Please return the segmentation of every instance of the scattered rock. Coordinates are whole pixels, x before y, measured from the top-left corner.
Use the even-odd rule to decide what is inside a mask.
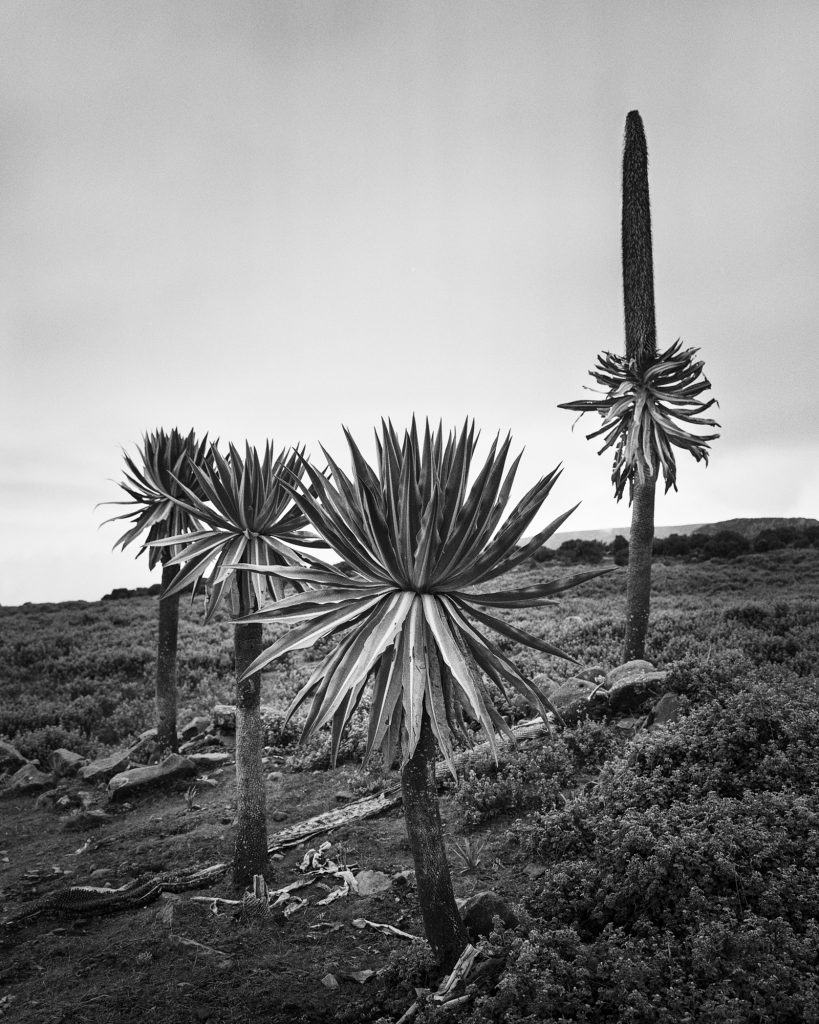
[[[572,677],[563,683],[551,697],[553,704],[567,724],[572,725],[580,718],[587,714],[592,705],[590,698],[597,688],[595,683],[579,677]],[[599,689],[593,700],[603,702],[606,696]]]
[[[188,721],[181,729],[178,734],[179,738],[186,741],[205,733],[211,724],[211,719],[206,716],[197,716]]]
[[[380,871],[372,870],[364,870],[355,875],[355,880],[358,887],[358,892],[360,896],[372,896],[387,891],[391,888],[392,882],[389,876]]]
[[[149,786],[187,778],[195,776],[197,771],[196,766],[191,760],[180,755],[171,753],[161,763],[132,769],[115,775],[109,782],[109,791],[112,799],[119,799],[137,789]]]
[[[180,744],[178,753],[187,755],[193,752],[202,752],[211,748],[216,748],[221,749],[225,746],[219,737],[209,734],[195,736],[196,737]]]
[[[72,832],[84,831],[96,828],[113,821],[113,817],[100,809],[92,809],[90,810],[82,809],[72,814],[66,818],[61,827],[63,831]]]
[[[545,875],[547,870],[546,866],[532,863],[528,863],[523,869],[523,873],[533,880]]]
[[[37,792],[42,790],[53,784],[54,780],[53,775],[42,772],[32,763],[26,763],[15,772],[10,778],[5,793],[12,795]]]
[[[233,760],[232,755],[226,751],[213,751],[215,752],[192,753],[188,755],[188,759],[200,768],[209,769],[225,765]]]
[[[16,770],[29,762],[12,744],[0,739],[0,770]]]
[[[614,727],[623,732],[635,731],[641,726],[644,721],[644,716],[628,716],[617,720],[613,723]]]
[[[494,917],[498,915],[505,927],[512,928],[518,924],[518,917],[507,902],[493,891],[486,890],[477,893],[467,899],[462,908],[462,918],[470,937],[474,942],[477,938],[489,935],[492,930]]]
[[[80,777],[85,781],[94,784],[105,782],[126,769],[131,759],[130,750],[119,751],[90,763],[79,770]]]
[[[635,660],[621,665],[609,672],[607,677],[609,706],[613,714],[631,713],[638,709],[648,697],[655,695],[664,685],[668,672],[656,670],[651,663],[643,660]]]
[[[153,728],[143,732],[131,746],[129,750],[130,757],[132,761],[142,764],[147,764],[158,759],[161,754],[160,748],[157,739],[157,729]]]
[[[595,684],[600,683],[602,679],[607,681],[607,671],[602,665],[596,665],[576,672],[574,678],[582,680],[587,680]]]
[[[74,774],[84,765],[88,763],[88,759],[73,751],[63,748],[58,748],[51,756],[51,766],[53,771],[58,775],[65,775]]]
[[[649,714],[647,725],[648,731],[653,731],[677,721],[680,713],[680,702],[677,694],[670,692],[663,695]]]
[[[648,672],[655,672],[655,667],[651,662],[640,659],[636,659],[622,664],[609,671],[606,675],[607,682],[611,687],[622,679],[637,675],[643,675]]]
[[[57,789],[53,788],[40,793],[35,802],[35,809],[41,809],[54,810],[59,793]]]

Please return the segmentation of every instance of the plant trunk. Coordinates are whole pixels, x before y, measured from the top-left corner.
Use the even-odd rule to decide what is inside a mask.
[[[632,499],[632,518],[627,575],[627,600],[623,662],[644,658],[645,646],[649,621],[653,538],[654,534],[654,510],[656,475],[647,475],[644,484],[637,479],[633,480]]]
[[[163,564],[161,589],[159,602],[158,643],[155,690],[155,700],[157,731],[157,744],[161,755],[171,752],[178,752],[177,721],[177,651],[179,604],[179,594],[163,596],[180,570],[180,566]]]
[[[413,756],[402,769],[401,780],[403,803],[408,836],[414,860],[418,893],[426,936],[442,970],[450,971],[469,941],[456,904],[443,836],[435,775],[435,740],[426,711],[424,710],[419,740]]]
[[[233,863],[233,882],[236,887],[246,887],[251,883],[254,875],[264,874],[267,864],[266,794],[262,762],[263,736],[260,707],[261,673],[256,673],[244,681],[238,681],[241,674],[262,652],[262,625],[258,623],[235,623],[234,628],[234,646],[237,681],[236,702],[236,752],[237,830]]]
[[[622,259],[626,355],[641,371],[657,357],[657,347],[653,276],[653,262],[647,148],[642,119],[636,110],[627,114],[622,177]],[[624,661],[643,659],[649,619],[656,473],[649,473],[646,466],[646,480],[642,483],[635,471],[631,481],[632,513],[627,580],[627,595]]]

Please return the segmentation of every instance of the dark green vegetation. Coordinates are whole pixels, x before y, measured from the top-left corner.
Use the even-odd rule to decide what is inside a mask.
[[[519,928],[491,935],[481,948],[498,960],[496,984],[478,984],[473,1001],[438,1015],[447,1021],[644,1022],[810,1022],[819,1019],[816,983],[819,904],[819,682],[819,551],[792,547],[719,562],[655,558],[648,658],[670,671],[669,684],[683,702],[679,724],[650,734],[589,721],[473,774],[440,800],[446,830],[485,845],[478,870],[461,876],[454,856],[456,896],[491,887],[529,914]],[[395,1021],[414,1000],[413,985],[437,985],[424,949],[381,936],[365,941],[343,915],[368,917],[422,934],[415,891],[362,908],[344,900],[262,928],[215,917],[183,896],[176,910],[175,932],[231,954],[237,968],[223,973],[167,944],[153,908],[85,923],[45,921],[13,936],[3,951],[3,981],[21,1021],[138,1021],[151,1017],[177,1023],[192,1020],[192,1003],[209,1005],[213,1021]],[[43,759],[57,745],[102,749],[151,725],[157,598],[139,597],[130,600],[0,609],[3,708],[0,732]],[[94,854],[73,855],[85,837],[59,835],[56,815],[20,801],[15,822],[33,831],[25,868],[73,865],[75,882],[88,881],[89,859],[112,869],[111,884],[122,884],[121,864],[162,857],[167,869],[229,858],[232,788],[227,776],[218,789],[197,798],[203,810],[187,814],[181,794],[143,798],[106,828],[107,844]],[[509,622],[556,641],[585,665],[615,666],[622,646],[622,574],[611,574],[564,596],[556,606],[506,613]],[[343,778],[369,785],[350,765],[366,743],[366,717],[361,713],[341,747],[338,773],[308,774],[329,764],[329,734],[322,733],[294,758],[296,729],[273,725],[267,737],[285,760],[277,803],[294,819],[324,809]],[[183,601],[179,645],[180,705],[198,714],[233,694],[231,623],[223,618],[206,628]],[[362,866],[389,870],[410,864],[396,811],[332,838],[350,845]],[[263,678],[263,701],[282,709],[309,676],[312,662],[296,651]],[[527,673],[559,680],[572,672],[569,666],[508,640],[507,652]],[[333,993],[319,986],[326,971],[383,967],[389,970],[363,986],[346,981]],[[517,569],[507,585],[528,586],[562,572],[554,562]],[[516,698],[500,708],[508,718],[526,717],[529,710]],[[278,886],[292,880],[289,859],[276,867]],[[70,729],[74,743],[40,731]],[[533,880],[523,869],[533,863],[546,870]],[[4,890],[16,866],[0,875]]]

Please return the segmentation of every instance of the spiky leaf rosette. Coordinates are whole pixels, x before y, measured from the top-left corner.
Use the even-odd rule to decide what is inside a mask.
[[[203,467],[192,466],[197,488],[181,485],[185,500],[180,499],[180,507],[198,518],[202,527],[192,533],[154,541],[155,546],[185,544],[169,563],[184,566],[167,592],[172,595],[204,577],[209,591],[205,619],[209,622],[236,580],[238,586],[239,608],[245,611],[261,607],[266,594],[274,600],[283,597],[284,585],[278,577],[244,570],[244,562],[265,568],[273,566],[305,566],[305,560],[292,547],[325,546],[317,537],[303,532],[309,522],[294,504],[290,492],[282,483],[283,474],[290,480],[297,478],[302,465],[306,465],[299,450],[283,450],[274,459],[272,445],[268,441],[261,459],[256,449],[246,444],[245,458],[231,443],[227,459],[212,445],[210,462]]]
[[[142,447],[136,446],[140,457],[136,461],[123,451],[126,466],[125,479],[119,485],[130,497],[128,501],[106,502],[102,504],[134,506],[132,510],[107,519],[104,523],[128,519],[134,524],[113,544],[123,549],[147,530],[147,534],[137,554],[148,551],[149,569],[178,552],[178,546],[164,551],[152,545],[154,541],[189,533],[200,525],[191,511],[178,503],[185,497],[185,488],[200,495],[198,482],[193,467],[204,466],[207,460],[207,436],[198,444],[193,431],[184,437],[174,427],[168,435],[163,429],[144,434]]]
[[[405,762],[415,751],[425,710],[442,753],[452,765],[452,734],[466,736],[464,713],[483,727],[494,750],[495,729],[510,731],[491,699],[485,679],[493,680],[504,694],[508,683],[544,713],[551,707],[545,697],[479,629],[480,625],[553,656],[568,657],[554,645],[509,624],[488,610],[543,605],[553,596],[599,574],[599,570],[519,589],[480,593],[470,590],[515,568],[540,547],[574,510],[564,513],[524,545],[517,545],[559,477],[559,468],[535,484],[500,525],[521,456],[504,472],[511,439],[494,443],[470,487],[468,483],[476,441],[474,423],[444,440],[440,427],[432,434],[428,424],[421,442],[414,422],[401,441],[391,424],[383,424],[381,437],[376,436],[378,466],[373,470],[345,429],[352,458],[352,476],[345,474],[326,452],[329,480],[304,463],[313,493],[302,483],[293,489],[294,499],[318,534],[345,560],[347,569],[331,566],[276,570],[280,577],[313,587],[247,617],[247,621],[284,622],[293,627],[256,660],[247,673],[258,671],[289,651],[306,648],[344,629],[346,635],[322,661],[293,700],[288,717],[307,699],[311,701],[302,739],[332,722],[332,756],[334,761],[343,729],[372,683],[367,755],[380,747],[389,765],[400,748]]]
[[[698,427],[718,427],[719,423],[701,415],[717,402],[714,398],[704,403],[698,397],[711,386],[702,373],[703,361],[695,361],[696,348],[682,349],[678,339],[671,347],[646,364],[642,372],[627,357],[605,352],[598,356],[597,367],[589,373],[608,391],[602,398],[563,403],[558,407],[584,413],[597,411],[603,418],[603,426],[586,436],[590,439],[605,434],[605,441],[598,454],[615,445],[612,479],[617,500],[622,498],[626,486],[636,474],[641,483],[662,469],[666,493],[672,486],[676,490],[676,467],[674,447],[686,450],[698,461],[709,461],[709,442],[717,438],[718,434],[698,435],[686,428],[689,424]]]

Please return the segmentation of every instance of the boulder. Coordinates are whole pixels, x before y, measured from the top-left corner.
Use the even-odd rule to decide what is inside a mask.
[[[8,781],[6,792],[10,795],[15,794],[39,792],[54,784],[53,775],[42,772],[33,763],[27,763],[17,770]]]
[[[189,778],[196,775],[197,769],[193,761],[178,754],[171,753],[161,763],[136,768],[120,773],[111,778],[108,788],[111,798],[115,800],[120,799],[138,789],[163,783]]]
[[[53,771],[58,775],[65,775],[74,774],[84,765],[88,763],[88,759],[73,751],[63,748],[59,748],[53,752],[51,759],[51,766]]]
[[[676,693],[670,692],[663,695],[649,714],[647,726],[648,731],[653,731],[677,721],[679,717],[680,707],[680,700]]]
[[[205,733],[211,724],[211,719],[206,716],[198,716],[191,719],[183,725],[178,734],[180,739],[186,741],[190,740]]]
[[[7,770],[15,771],[29,762],[12,744],[0,739],[0,771]]]
[[[481,937],[489,935],[493,927],[493,917],[498,916],[506,928],[514,928],[518,923],[518,918],[511,906],[501,897],[493,891],[485,890],[472,895],[464,903],[461,911],[462,919],[472,942]]]
[[[79,770],[80,777],[85,781],[93,784],[105,782],[125,769],[130,762],[131,758],[131,750],[119,751],[90,763]]]

